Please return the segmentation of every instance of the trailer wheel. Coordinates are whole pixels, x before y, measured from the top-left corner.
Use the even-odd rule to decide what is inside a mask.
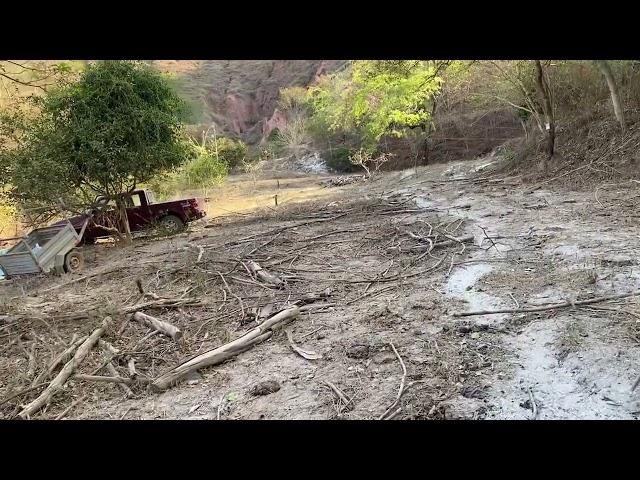
[[[79,251],[74,250],[68,253],[65,258],[64,266],[65,272],[70,273],[74,273],[79,271],[83,269],[84,263],[84,259],[83,254]]]

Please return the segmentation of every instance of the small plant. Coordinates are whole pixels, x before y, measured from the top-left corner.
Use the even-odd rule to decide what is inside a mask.
[[[248,160],[243,160],[242,165],[242,170],[250,175],[252,179],[255,189],[257,181],[257,177],[262,168],[262,161],[257,161],[253,162]]]
[[[330,149],[325,152],[326,158],[326,163],[329,168],[338,172],[352,172],[356,171],[357,167],[351,163],[350,158],[352,150],[345,146],[342,146]]]
[[[382,153],[374,157],[370,151],[361,148],[353,153],[349,158],[352,164],[361,167],[365,170],[367,178],[370,178],[372,174],[371,170],[373,167],[373,174],[377,173],[383,164],[387,163],[391,159],[393,155],[389,153]]]

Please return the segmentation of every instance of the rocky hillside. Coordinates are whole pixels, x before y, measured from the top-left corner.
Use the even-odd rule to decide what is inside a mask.
[[[178,88],[189,100],[194,111],[194,120],[200,128],[215,123],[219,133],[239,137],[250,143],[256,143],[266,136],[278,121],[276,107],[280,88],[294,85],[305,86],[310,84],[320,75],[340,67],[346,61],[326,60],[197,60],[193,61],[179,60],[154,61],[155,66],[162,71],[174,74]]]

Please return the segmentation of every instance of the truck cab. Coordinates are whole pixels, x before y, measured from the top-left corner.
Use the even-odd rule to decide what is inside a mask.
[[[127,215],[131,232],[141,231],[151,227],[159,225],[169,233],[176,233],[184,228],[186,224],[205,217],[204,201],[194,198],[156,203],[152,191],[140,189],[131,192],[124,197]],[[83,237],[84,243],[93,243],[96,239],[110,236],[112,232],[104,228],[115,223],[116,205],[115,200],[101,196],[97,196],[95,202],[96,207],[89,214],[69,219],[76,229],[80,228],[85,219],[91,215],[93,220],[86,229]]]

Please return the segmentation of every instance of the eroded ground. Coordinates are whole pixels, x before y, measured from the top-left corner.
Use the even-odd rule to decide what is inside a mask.
[[[186,359],[236,338],[266,317],[311,293],[328,293],[288,325],[294,343],[323,357],[311,361],[294,352],[284,331],[219,366],[206,368],[163,393],[153,393],[147,385],[134,383],[129,399],[119,385],[72,380],[36,418],[56,418],[76,399],[66,418],[291,419],[375,419],[385,415],[397,419],[457,418],[544,419],[599,418],[636,418],[640,393],[630,390],[640,371],[640,315],[634,298],[537,312],[456,317],[452,314],[474,310],[513,309],[628,292],[640,288],[637,261],[638,238],[637,189],[611,185],[597,193],[532,190],[515,178],[471,179],[469,172],[483,162],[467,162],[387,174],[375,180],[336,188],[309,187],[315,200],[210,219],[208,224],[195,225],[190,232],[168,239],[142,239],[126,249],[101,245],[87,249],[88,266],[81,277],[20,279],[0,285],[0,313],[11,317],[1,328],[0,399],[6,399],[28,388],[73,336],[90,333],[107,314],[114,320],[104,339],[120,350],[112,360],[119,375],[126,378],[132,357],[140,375],[152,379]],[[144,301],[135,285],[139,278],[146,292],[185,301],[174,308],[143,307],[146,312],[182,328],[184,338],[181,344],[128,320],[121,310]],[[252,277],[242,265],[252,259],[287,283],[275,289]],[[102,368],[109,358],[104,349],[96,348],[77,371],[84,374],[108,375]],[[39,393],[38,387],[0,405],[3,418],[11,417]],[[400,401],[394,405],[401,383],[405,386]],[[327,382],[334,386],[348,399],[345,403]],[[456,242],[467,235],[473,241]]]

